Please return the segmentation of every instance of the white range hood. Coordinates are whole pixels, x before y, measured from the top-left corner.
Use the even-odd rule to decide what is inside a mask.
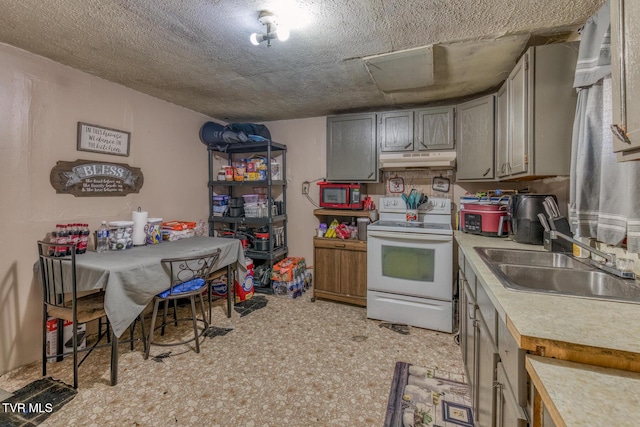
[[[430,152],[388,153],[381,153],[379,159],[379,165],[380,169],[389,170],[411,168],[445,168],[449,169],[455,167],[456,151],[432,151]]]

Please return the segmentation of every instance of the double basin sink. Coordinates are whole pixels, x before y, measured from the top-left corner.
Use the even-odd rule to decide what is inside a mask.
[[[598,269],[568,254],[514,249],[490,248],[481,247],[475,249],[482,259],[497,276],[506,288],[522,291],[615,301],[635,303],[640,304],[640,286],[635,280],[623,279]]]

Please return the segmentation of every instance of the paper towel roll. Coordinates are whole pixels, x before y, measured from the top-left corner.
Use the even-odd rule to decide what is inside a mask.
[[[133,233],[132,237],[134,246],[145,245],[146,243],[146,236],[145,227],[147,223],[148,213],[147,211],[132,211],[132,219],[134,223],[133,228]]]

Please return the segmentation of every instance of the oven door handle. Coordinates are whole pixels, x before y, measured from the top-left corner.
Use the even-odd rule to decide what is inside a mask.
[[[397,239],[413,240],[425,242],[431,241],[442,242],[447,242],[453,240],[452,236],[442,235],[436,235],[416,233],[388,232],[382,231],[376,231],[368,230],[368,236],[375,237]]]

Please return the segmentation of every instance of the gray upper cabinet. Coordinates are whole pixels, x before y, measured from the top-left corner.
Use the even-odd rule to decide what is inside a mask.
[[[454,147],[454,135],[455,107],[444,107],[442,108],[428,108],[415,110],[414,115],[415,127],[414,142],[418,150],[452,150]]]
[[[335,182],[378,182],[378,156],[376,142],[376,117],[374,113],[366,113],[362,114],[353,114],[327,117],[327,180]]]
[[[457,165],[456,180],[461,181],[485,181],[494,179],[494,153],[495,131],[494,123],[495,109],[495,95],[490,95],[455,106],[457,111],[456,126],[456,159]]]
[[[414,151],[414,140],[413,111],[392,111],[390,112],[378,113],[378,139],[381,151]]]
[[[498,177],[502,180],[514,180],[525,178],[564,175],[569,175],[572,130],[577,96],[573,86],[573,81],[577,56],[577,43],[562,43],[531,47],[522,56],[498,93],[497,100],[496,168]]]
[[[454,107],[436,107],[413,110],[403,110],[378,113],[378,141],[381,152],[403,152],[454,149]]]
[[[640,39],[640,5],[637,1],[621,0],[611,0],[611,49],[612,71],[613,115],[612,131],[614,129],[613,146],[619,161],[640,160],[640,101],[638,97],[640,93],[640,51],[637,46]]]

